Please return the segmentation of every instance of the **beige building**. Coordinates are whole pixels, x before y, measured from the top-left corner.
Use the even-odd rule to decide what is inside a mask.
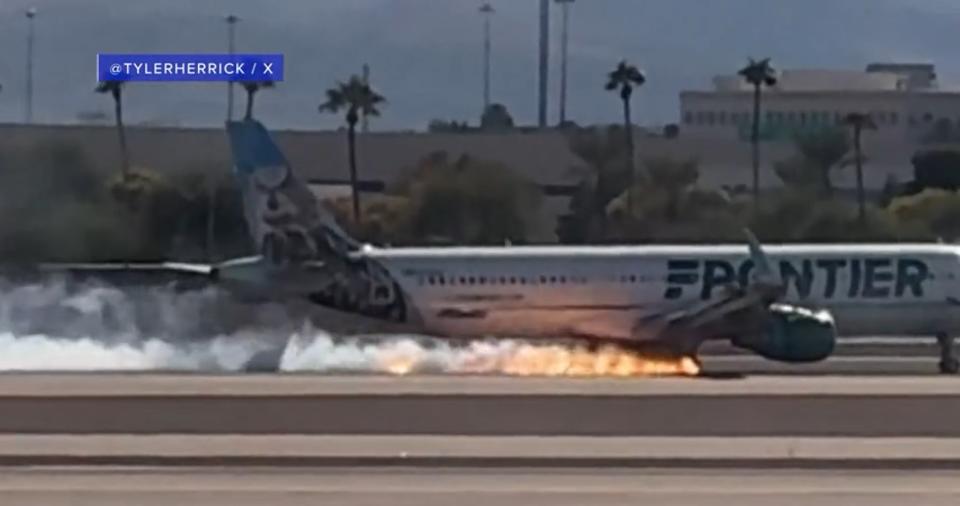
[[[879,128],[870,134],[877,142],[913,145],[931,140],[951,140],[960,130],[960,90],[943,89],[938,84],[934,64],[871,64],[864,71],[844,70],[786,70],[779,72],[777,85],[763,90],[761,124],[763,139],[787,141],[798,131],[812,130],[836,125],[847,113],[870,113]],[[681,133],[688,138],[740,140],[749,140],[752,123],[753,88],[738,75],[717,76],[710,91],[686,91],[681,93]]]

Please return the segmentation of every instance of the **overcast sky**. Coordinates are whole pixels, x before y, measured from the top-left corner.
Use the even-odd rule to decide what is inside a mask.
[[[243,18],[238,28],[238,51],[285,53],[287,81],[257,97],[259,116],[273,128],[331,128],[340,120],[315,112],[325,88],[370,63],[375,87],[390,100],[381,119],[372,124],[375,129],[421,129],[433,118],[477,121],[481,107],[482,31],[477,0],[0,0],[0,121],[17,121],[23,118],[25,35],[24,8],[37,6],[35,117],[40,122],[67,122],[83,111],[110,111],[109,99],[92,93],[95,83],[95,54],[99,52],[224,52],[227,32],[222,17],[230,11]],[[960,61],[954,49],[960,44],[960,0],[577,0],[572,18],[569,116],[580,123],[616,121],[620,110],[615,98],[602,90],[603,74],[623,57],[646,69],[650,83],[638,94],[635,117],[641,123],[664,123],[678,118],[678,90],[708,87],[711,75],[736,70],[748,56],[771,56],[778,67],[862,68],[871,61],[931,61],[937,63],[943,84],[960,84]],[[536,122],[538,0],[490,0],[498,11],[494,20],[494,99],[505,104],[521,124]],[[225,115],[225,84],[136,84],[128,87],[127,106],[129,122],[151,121],[192,125],[219,125]],[[555,46],[551,80],[550,122],[556,121],[559,60]],[[553,8],[553,45],[559,45],[559,9]]]

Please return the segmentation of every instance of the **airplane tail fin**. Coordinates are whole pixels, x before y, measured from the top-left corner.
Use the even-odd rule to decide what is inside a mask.
[[[331,253],[342,256],[361,246],[338,226],[331,213],[324,209],[316,197],[304,183],[297,179],[288,161],[267,130],[260,122],[252,119],[227,122],[227,129],[234,165],[234,171],[241,189],[247,226],[257,252],[275,263],[285,263],[314,260]]]

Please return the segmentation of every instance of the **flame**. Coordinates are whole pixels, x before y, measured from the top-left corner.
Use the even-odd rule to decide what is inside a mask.
[[[443,361],[440,372],[458,374],[498,374],[523,377],[576,377],[581,378],[600,377],[697,376],[700,372],[700,366],[692,357],[683,357],[675,360],[646,358],[622,349],[610,347],[595,351],[559,346],[541,346],[525,344],[520,346],[484,348],[480,345],[464,350],[456,359]],[[390,374],[402,376],[422,371],[432,361],[418,348],[385,353],[379,357],[379,370]]]
[[[414,372],[417,365],[416,360],[411,357],[397,356],[396,356],[383,360],[383,368],[390,374],[398,376],[405,376]]]
[[[678,360],[650,359],[623,350],[605,349],[595,352],[577,349],[528,347],[515,355],[505,357],[500,372],[507,375],[520,376],[577,377],[631,377],[654,376],[695,376],[701,371],[696,361],[689,357],[684,357]]]

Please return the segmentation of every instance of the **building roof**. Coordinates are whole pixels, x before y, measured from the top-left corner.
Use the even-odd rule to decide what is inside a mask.
[[[903,91],[907,89],[909,79],[905,76],[900,74],[888,72],[869,72],[849,70],[815,69],[792,69],[779,72],[777,84],[771,88],[770,92],[865,91]],[[714,77],[714,91],[726,92],[737,91],[748,91],[753,88],[741,77],[733,74]]]
[[[909,63],[872,63],[864,70],[838,69],[786,69],[777,71],[778,83],[770,90],[774,92],[808,92],[827,91],[834,92],[855,91],[859,92],[878,91],[922,91],[937,89],[935,65],[931,63]],[[747,91],[753,88],[739,75],[721,75],[714,78],[714,92],[724,92]]]

